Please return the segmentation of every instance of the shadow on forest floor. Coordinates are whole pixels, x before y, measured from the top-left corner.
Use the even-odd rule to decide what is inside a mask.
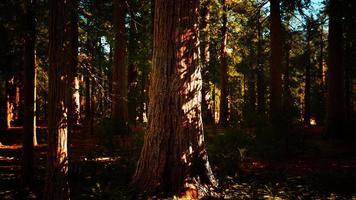
[[[303,134],[303,139],[293,138],[295,142],[288,147],[277,147],[272,143],[262,148],[257,146],[255,137],[250,130],[227,130],[206,129],[210,162],[220,182],[219,192],[220,199],[356,199],[356,146],[340,141],[332,141],[323,139],[319,133]],[[89,135],[79,132],[71,138],[70,182],[72,199],[133,199],[133,195],[128,190],[127,186],[134,171],[142,143],[143,129],[134,132],[129,144],[119,148],[120,140],[118,135],[108,138],[100,134]],[[36,148],[35,162],[36,166],[36,190],[32,192],[17,190],[20,182],[21,162],[21,137],[11,138],[14,134],[20,134],[18,129],[0,133],[0,141],[4,144],[0,146],[0,199],[35,199],[39,197],[42,191],[45,172],[45,146],[40,146]],[[285,151],[278,157],[273,157],[274,151]],[[6,140],[11,131],[10,142]],[[111,145],[106,145],[110,139]]]

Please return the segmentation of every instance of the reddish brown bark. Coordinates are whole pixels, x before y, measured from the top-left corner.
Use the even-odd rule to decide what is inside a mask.
[[[215,123],[211,109],[212,107],[211,103],[210,90],[209,76],[210,54],[210,27],[209,23],[210,17],[210,1],[204,1],[201,6],[200,15],[201,13],[200,30],[200,54],[202,69],[203,86],[202,87],[202,110],[203,122],[211,123]]]
[[[49,5],[50,10],[49,45],[49,86],[48,119],[48,134],[47,177],[45,185],[44,199],[52,200],[53,199],[69,199],[68,174],[68,161],[67,138],[67,119],[68,99],[66,95],[68,94],[68,78],[66,73],[67,71],[63,58],[65,55],[65,50],[63,47],[66,42],[65,40],[64,31],[65,24],[64,23],[65,5],[64,0],[50,0]]]
[[[147,131],[145,135],[143,147],[136,171],[133,178],[132,185],[137,191],[144,192],[149,195],[178,195],[194,198],[204,194],[203,190],[216,183],[209,164],[204,140],[201,111],[201,91],[202,83],[201,70],[198,59],[198,5],[198,0],[176,0],[172,1],[156,0],[155,4],[153,66],[150,79],[149,98],[149,119]]]

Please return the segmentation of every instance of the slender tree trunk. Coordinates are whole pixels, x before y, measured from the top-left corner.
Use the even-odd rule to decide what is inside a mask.
[[[0,92],[1,98],[0,96],[1,101],[1,105],[0,112],[1,110],[0,117],[0,130],[4,128],[7,128],[6,119],[7,114],[6,95],[6,88],[5,90],[6,81],[1,79],[0,80]]]
[[[91,115],[90,120],[90,134],[93,135],[94,133],[94,121],[96,120],[94,120],[96,116],[96,112],[95,105],[96,107],[95,95],[94,91],[95,85],[96,84],[94,80],[91,81],[90,92],[91,90],[90,95],[91,93],[90,97],[91,101],[90,99],[90,111]]]
[[[67,70],[63,58],[65,53],[63,47],[66,42],[64,38],[64,19],[65,5],[64,0],[50,0],[49,5],[50,11],[49,46],[49,86],[48,131],[48,156],[47,177],[45,185],[44,199],[52,200],[55,199],[69,199],[68,172],[68,161],[67,138],[67,114],[68,99],[66,96],[68,93],[68,85],[69,81],[66,74]]]
[[[212,114],[213,118],[215,124],[217,119],[216,114],[217,114],[216,109],[216,87],[214,83],[212,91],[212,105],[213,103],[212,108]]]
[[[6,128],[10,128],[12,126],[11,122],[12,124],[14,117],[14,105],[15,91],[14,78],[15,77],[11,76],[6,80],[5,86],[6,94]]]
[[[135,63],[134,64],[135,50],[136,52],[135,45],[136,45],[135,38],[135,23],[133,17],[131,15],[130,22],[128,45],[128,120],[130,124],[134,124],[138,115],[137,110],[138,112],[137,107],[139,107],[138,102],[137,104],[138,93],[137,88],[137,84],[134,84],[138,81],[137,78],[137,67]]]
[[[86,125],[90,130],[89,129],[90,134],[92,134],[91,129],[91,124],[93,116],[92,115],[92,107],[91,109],[92,104],[91,102],[92,100],[91,95],[92,97],[91,90],[91,81],[89,73],[89,71],[85,78],[85,112]]]
[[[221,32],[222,36],[220,54],[220,85],[221,92],[220,97],[220,106],[219,125],[225,127],[223,126],[227,126],[228,118],[228,100],[227,98],[228,94],[228,90],[227,86],[228,82],[227,65],[227,46],[226,48],[227,42],[227,6],[225,2],[225,0],[222,0],[223,10],[222,23]]]
[[[320,79],[320,83],[318,86],[318,108],[317,121],[322,124],[325,118],[324,114],[325,112],[325,82],[324,63],[324,47],[323,32],[323,28],[321,24],[320,29],[320,53],[319,57],[318,76],[319,81]]]
[[[113,133],[117,133],[124,134],[127,127],[128,117],[128,106],[127,102],[128,86],[128,76],[126,58],[126,50],[125,27],[125,0],[114,0],[114,18],[115,36],[115,40],[114,61],[112,73],[113,74],[112,81],[112,95],[113,93],[112,102],[112,116],[113,124],[117,124],[113,128]]]
[[[13,115],[14,113],[13,121],[14,119],[14,125],[16,126],[20,126],[18,125],[22,124],[21,119],[22,119],[20,115],[21,115],[21,99],[23,94],[21,94],[21,84],[18,75],[16,77],[17,82],[16,80],[15,85],[15,95],[14,110]]]
[[[345,45],[345,76],[344,80],[345,88],[345,122],[347,125],[348,130],[350,128],[349,125],[351,121],[352,115],[352,110],[353,112],[352,105],[353,104],[352,97],[352,89],[353,91],[352,82],[352,63],[349,61],[352,60],[352,43],[349,38],[350,38],[349,34],[346,34]],[[349,130],[346,131],[349,132]]]
[[[327,109],[327,131],[329,136],[334,137],[340,137],[343,135],[344,127],[344,119],[345,115],[344,106],[344,77],[343,54],[342,56],[343,48],[342,23],[342,0],[329,0],[329,30],[328,43],[329,41],[328,50],[328,86]]]
[[[282,110],[282,81],[281,77],[282,65],[282,30],[280,12],[280,0],[270,0],[271,19],[270,23],[271,39],[271,49],[270,72],[271,79],[270,92],[271,90],[270,97],[270,117],[272,125],[277,135],[281,133],[281,120],[283,115]]]
[[[254,60],[256,56],[254,53],[253,48],[251,44],[248,45],[249,51],[248,66],[249,70],[247,73],[247,92],[248,112],[253,112],[253,114],[256,110],[256,86],[255,82],[256,78],[255,73],[256,73],[255,69],[257,69],[254,67],[255,63],[253,60]]]
[[[307,26],[307,43],[305,55],[305,79],[304,98],[304,123],[305,125],[309,125],[310,123],[310,119],[311,105],[310,107],[311,101],[311,67],[310,56],[311,52],[310,47],[310,27],[309,23],[311,22],[308,22]]]
[[[291,122],[293,117],[293,115],[291,112],[291,111],[293,108],[293,98],[291,93],[290,84],[290,69],[291,71],[290,64],[290,58],[291,44],[289,41],[291,41],[289,37],[287,40],[288,42],[285,45],[285,51],[286,49],[285,56],[285,64],[284,75],[283,94],[283,109],[285,116],[285,121],[288,126]],[[286,35],[289,35],[289,32],[286,32]]]
[[[204,189],[208,190],[210,185],[215,185],[216,182],[210,167],[204,141],[201,111],[201,91],[202,83],[201,70],[198,59],[198,9],[199,4],[198,0],[176,0],[172,1],[156,0],[155,11],[153,67],[151,72],[149,94],[150,98],[149,105],[149,121],[143,147],[136,171],[134,175],[132,184],[136,190],[145,192],[149,195],[179,195],[186,198],[196,199],[199,195],[204,195]]]
[[[25,16],[26,22],[24,23],[25,27],[24,46],[24,118],[23,131],[24,129],[23,138],[23,167],[22,182],[24,186],[32,186],[33,176],[33,146],[37,145],[36,134],[36,91],[35,87],[36,77],[35,52],[35,17],[34,13],[35,7],[35,2],[30,3],[28,2],[25,9]]]
[[[325,86],[325,82],[324,65],[324,47],[323,32],[323,28],[321,24],[320,37],[320,52],[319,69],[320,86],[320,90],[322,94],[324,94]]]
[[[264,67],[262,61],[263,63],[262,56],[262,39],[263,41],[262,35],[260,17],[260,10],[258,14],[257,31],[257,35],[258,39],[257,48],[257,109],[258,113],[263,114],[265,114],[265,107],[266,103],[265,94],[266,89],[265,84]]]

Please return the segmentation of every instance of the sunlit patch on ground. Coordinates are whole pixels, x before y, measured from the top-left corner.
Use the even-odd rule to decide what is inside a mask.
[[[86,158],[81,158],[80,161],[85,161],[83,162],[88,161],[103,162],[114,162],[119,160],[120,158],[120,156],[114,156],[112,157],[100,157],[88,158],[84,157]]]

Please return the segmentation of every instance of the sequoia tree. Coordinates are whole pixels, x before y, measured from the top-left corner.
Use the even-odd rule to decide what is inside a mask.
[[[67,100],[68,86],[68,76],[65,62],[63,59],[65,52],[64,44],[67,43],[64,38],[65,25],[64,22],[65,0],[49,0],[49,68],[48,72],[49,76],[48,101],[48,136],[47,177],[45,186],[44,199],[52,200],[53,199],[69,199],[68,174],[68,162],[67,139],[68,126],[67,125],[68,104]]]
[[[138,191],[142,191],[149,195],[178,195],[193,198],[204,195],[208,188],[216,182],[209,163],[204,140],[201,110],[201,92],[202,84],[201,69],[198,59],[199,55],[198,46],[198,13],[199,0],[155,0],[154,31],[154,44],[149,91],[149,121],[140,158],[131,185]]]

